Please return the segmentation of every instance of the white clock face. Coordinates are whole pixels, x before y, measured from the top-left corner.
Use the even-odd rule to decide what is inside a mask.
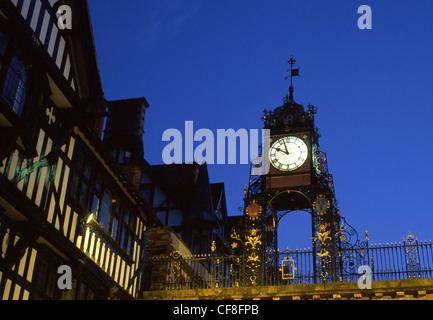
[[[302,139],[292,136],[284,137],[279,139],[271,146],[269,155],[270,161],[274,167],[282,171],[292,171],[297,169],[302,166],[305,162],[307,158],[308,154],[308,147]]]

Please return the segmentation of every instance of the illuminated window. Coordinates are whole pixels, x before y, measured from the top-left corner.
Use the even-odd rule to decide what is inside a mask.
[[[22,115],[25,99],[26,97],[27,79],[26,69],[23,63],[15,56],[11,58],[11,62],[8,68],[2,93],[2,97],[17,115],[20,116]]]
[[[107,177],[100,171],[91,158],[85,156],[79,146],[75,151],[72,166],[68,194],[68,198],[77,209],[83,211],[86,216],[93,215],[92,217],[105,232],[103,233],[110,236],[124,252],[131,256],[134,249],[134,241],[136,241],[136,227],[137,219],[130,208],[126,198],[122,197],[116,189],[107,181]]]

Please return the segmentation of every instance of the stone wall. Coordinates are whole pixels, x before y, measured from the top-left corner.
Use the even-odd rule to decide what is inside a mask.
[[[433,300],[433,279],[410,279],[404,280],[372,281],[372,289],[366,289],[362,290],[358,288],[357,282],[347,282],[320,284],[308,284],[260,287],[228,288],[222,288],[170,291],[153,291],[143,292],[142,297],[143,300],[353,300],[388,300],[392,299],[413,300]]]
[[[183,256],[192,256],[190,249],[170,227],[165,227],[161,228],[153,228],[148,231],[146,251],[146,258],[163,257],[168,257],[173,251],[177,251]]]

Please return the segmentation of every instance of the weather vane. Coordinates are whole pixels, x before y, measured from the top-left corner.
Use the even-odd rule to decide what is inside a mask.
[[[290,70],[286,70],[289,71],[290,71],[290,76],[285,77],[286,81],[289,77],[290,79],[290,86],[289,90],[290,94],[289,99],[292,100],[293,100],[293,90],[294,92],[292,81],[293,77],[298,76],[300,76],[299,72],[300,68],[294,69],[293,68],[294,63],[295,65],[296,60],[294,60],[292,54],[288,62],[290,65]]]

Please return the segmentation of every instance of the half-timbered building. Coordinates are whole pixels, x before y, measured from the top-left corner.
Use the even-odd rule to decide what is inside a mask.
[[[206,165],[151,166],[143,157],[143,128],[145,112],[149,105],[145,98],[140,98],[106,102],[104,97],[96,57],[89,11],[86,0],[1,0],[0,6],[0,300],[53,299],[136,299],[142,289],[150,286],[149,270],[145,270],[147,235],[151,228],[165,227],[182,247],[183,252],[208,253],[211,249],[217,253],[227,250],[223,237],[225,221],[227,217],[223,184],[210,184]],[[176,245],[169,250],[178,250],[180,245]],[[105,118],[107,129],[103,132]]]
[[[120,166],[101,141],[102,128],[106,107],[98,69],[87,2],[83,0],[58,1],[54,0],[1,0],[0,5],[0,283],[0,299],[126,299],[136,297],[142,285],[142,272],[146,241],[146,230],[156,222],[153,210],[139,192],[134,189]],[[63,274],[61,266],[66,266],[72,272]],[[60,279],[65,285],[59,285]]]

